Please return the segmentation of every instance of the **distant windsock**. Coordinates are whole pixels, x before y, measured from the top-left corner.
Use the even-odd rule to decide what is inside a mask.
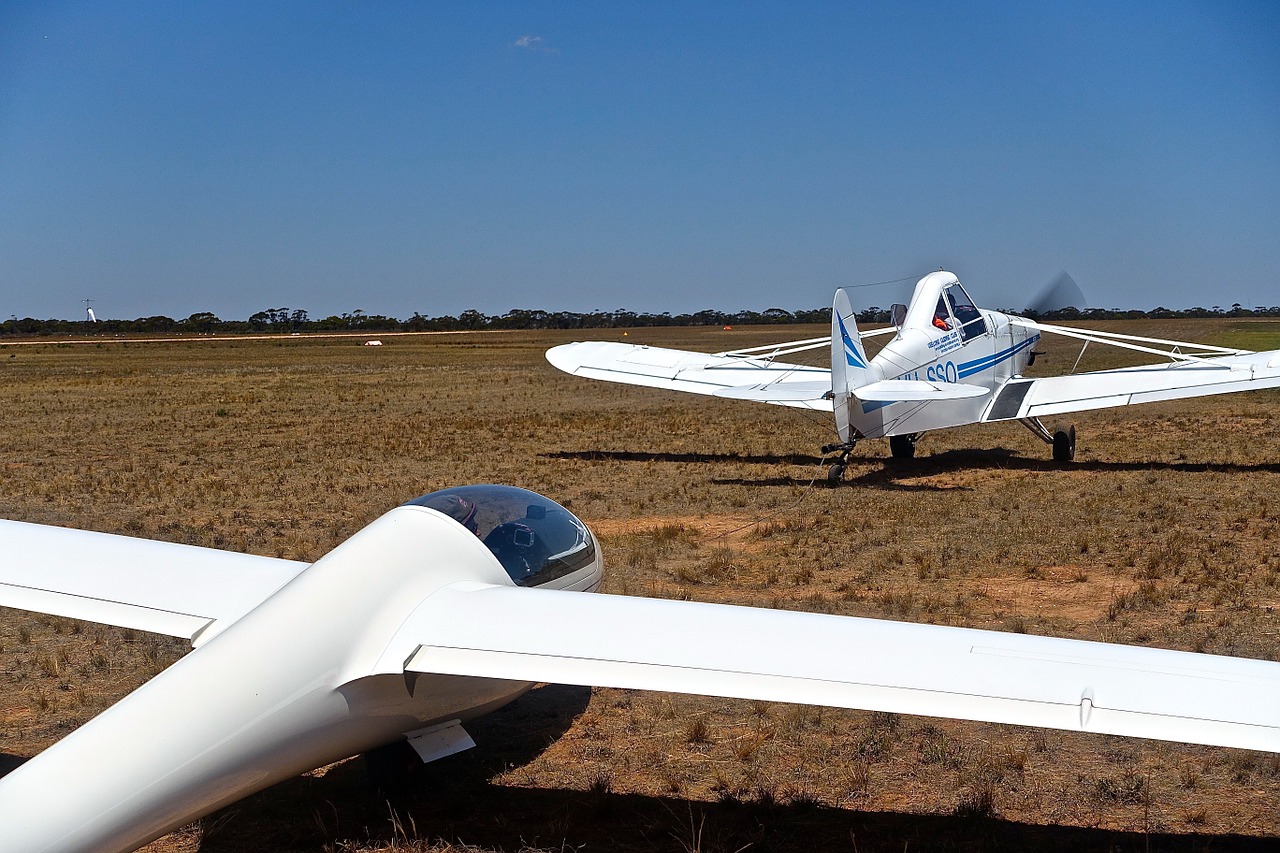
[[[96,317],[92,308],[87,306],[87,318],[89,322],[95,323],[97,322]]]

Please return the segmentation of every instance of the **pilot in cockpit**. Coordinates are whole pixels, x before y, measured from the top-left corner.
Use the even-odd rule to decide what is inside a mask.
[[[454,494],[447,494],[440,497],[432,504],[432,508],[437,510],[457,521],[474,534],[479,535],[476,517],[477,507],[475,502]]]
[[[944,331],[949,331],[951,328],[949,320],[949,314],[944,295],[940,295],[932,322],[934,326]]]
[[[535,493],[509,486],[474,485],[456,487],[426,494],[407,503],[433,510],[457,522],[474,535],[496,558],[513,582],[520,586],[544,586],[601,564],[592,537],[583,523],[561,506]]]

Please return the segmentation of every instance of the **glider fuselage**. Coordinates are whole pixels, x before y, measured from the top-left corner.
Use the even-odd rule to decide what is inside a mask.
[[[0,780],[0,852],[131,850],[189,821],[284,779],[387,743],[434,724],[469,719],[495,709],[524,693],[531,683],[469,677],[421,675],[411,679],[378,664],[388,654],[404,660],[414,649],[388,648],[396,632],[422,601],[445,586],[468,581],[511,586],[511,579],[476,536],[433,510],[408,505],[391,511],[298,575],[255,609],[213,637],[201,638],[196,649],[102,714]]]

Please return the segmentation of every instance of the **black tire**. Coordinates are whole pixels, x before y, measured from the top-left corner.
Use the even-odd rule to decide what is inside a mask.
[[[842,482],[845,471],[845,464],[837,462],[831,465],[828,469],[827,478],[829,485],[833,486],[837,486]]]
[[[916,446],[916,435],[905,434],[890,436],[889,440],[892,458],[897,459],[909,459],[914,458]]]
[[[1056,426],[1053,436],[1053,461],[1060,463],[1069,463],[1074,460],[1076,445],[1076,429],[1074,424]]]

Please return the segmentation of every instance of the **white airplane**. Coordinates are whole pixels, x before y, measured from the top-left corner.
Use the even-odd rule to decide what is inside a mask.
[[[913,457],[917,439],[926,431],[977,423],[1017,420],[1051,446],[1054,460],[1067,463],[1075,457],[1076,429],[1071,423],[1048,428],[1039,419],[1078,411],[1280,386],[1280,349],[1260,353],[1192,343],[1062,327],[976,307],[954,274],[940,270],[918,280],[910,305],[893,305],[891,327],[860,333],[844,289],[835,291],[830,337],[710,354],[610,342],[574,342],[547,351],[548,362],[567,373],[594,379],[833,412],[839,441],[822,449],[841,454],[827,474],[834,483],[842,478],[851,451],[859,440],[888,437],[893,457]],[[1044,332],[1159,356],[1160,364],[1033,379],[1021,375],[1038,354],[1033,348]],[[831,370],[777,361],[778,357],[830,346]],[[867,359],[862,339],[891,333],[893,337],[873,358]]]
[[[0,605],[189,638],[195,650],[112,707],[0,780],[0,852],[131,851],[171,830],[289,777],[384,745],[407,742],[427,761],[473,746],[461,723],[505,705],[539,682],[680,692],[1000,722],[1280,752],[1280,663],[1159,649],[881,620],[601,594],[602,556],[588,527],[555,502],[522,489],[484,484],[434,492],[393,509],[313,564],[11,521],[0,521]]]

